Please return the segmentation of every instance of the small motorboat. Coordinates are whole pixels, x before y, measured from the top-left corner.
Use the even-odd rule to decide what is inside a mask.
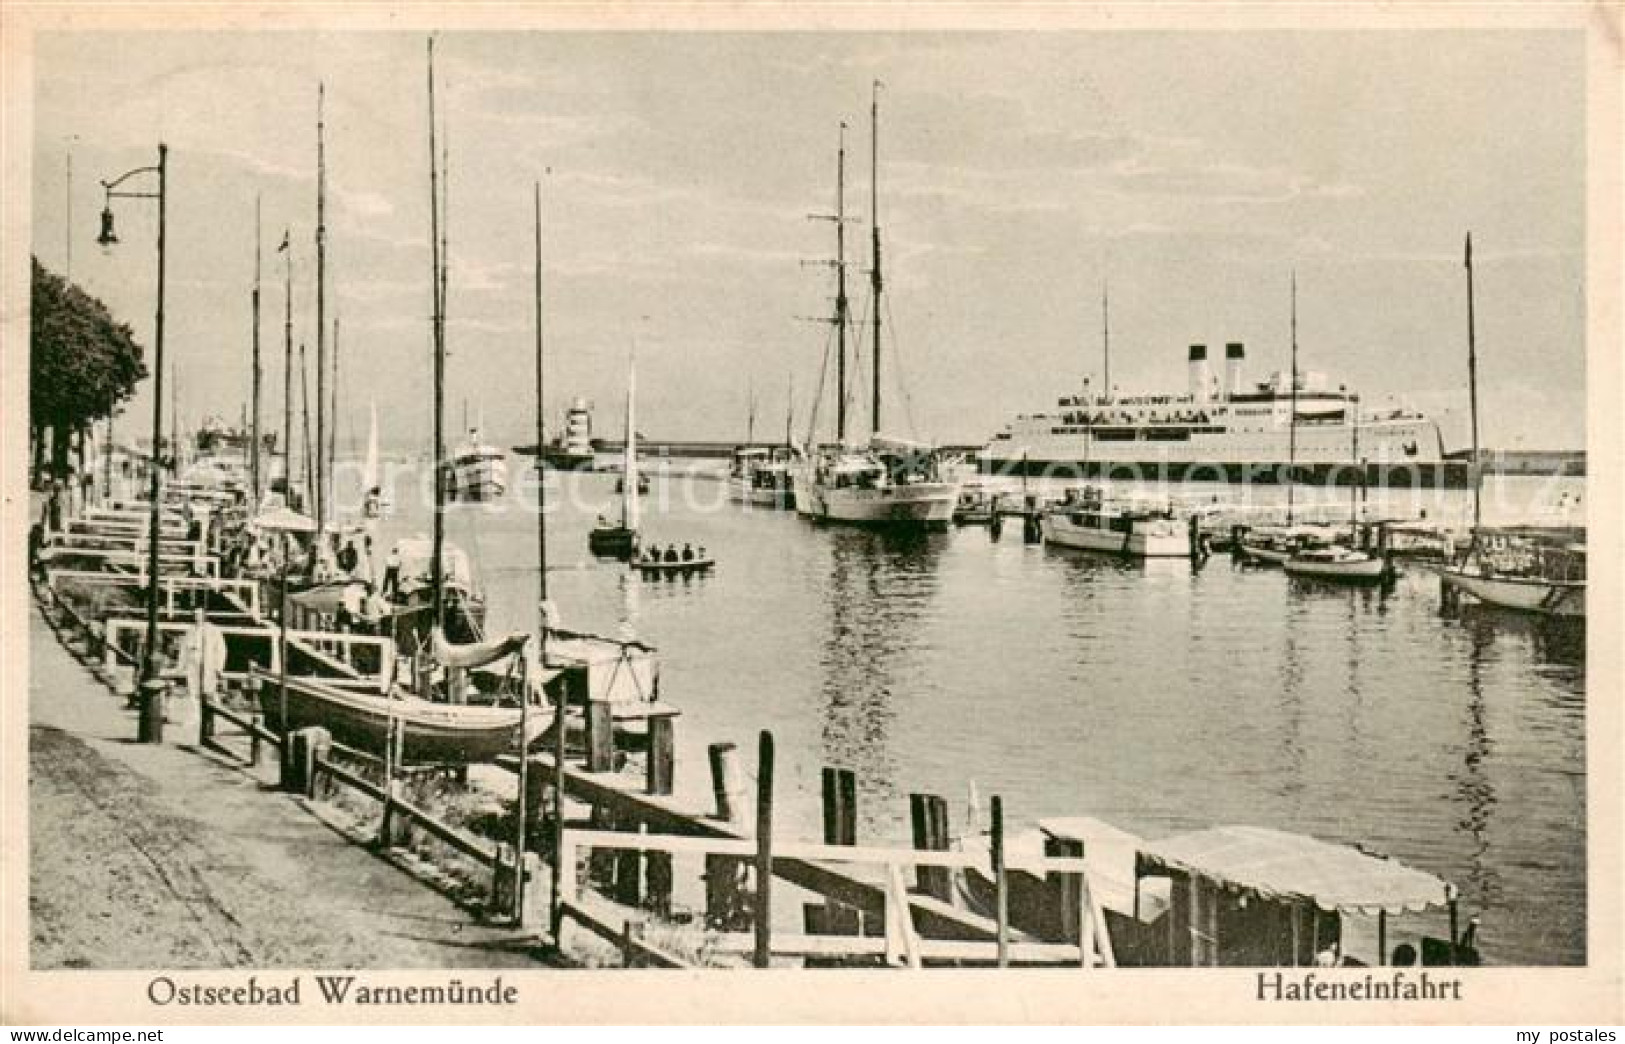
[[[1391,577],[1393,572],[1391,564],[1385,555],[1334,545],[1306,548],[1295,552],[1282,563],[1283,569],[1291,575],[1344,583],[1379,583]]]
[[[629,560],[635,553],[638,541],[638,530],[624,525],[601,525],[591,530],[588,535],[589,551],[599,557]]]

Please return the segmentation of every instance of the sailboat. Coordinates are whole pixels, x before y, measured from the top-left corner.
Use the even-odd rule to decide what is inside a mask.
[[[600,524],[589,532],[589,549],[594,555],[622,560],[630,560],[637,550],[639,539],[639,479],[635,417],[635,360],[629,360],[626,406],[626,424],[621,483],[622,510],[619,525],[611,525],[600,518]]]
[[[1284,526],[1251,527],[1242,535],[1237,545],[1238,552],[1247,560],[1264,565],[1282,565],[1305,546],[1326,543],[1319,528],[1294,526],[1294,499],[1296,480],[1296,437],[1298,418],[1298,394],[1302,383],[1298,367],[1296,278],[1294,272],[1291,283],[1291,355],[1289,385],[1289,459],[1288,464],[1286,522]]]
[[[368,439],[363,464],[362,482],[364,518],[377,519],[387,516],[391,506],[383,494],[380,478],[379,430],[376,405],[374,401],[370,406]]]
[[[837,381],[838,419],[837,442],[834,446],[809,447],[794,485],[797,512],[820,521],[868,524],[910,529],[947,528],[951,521],[957,497],[957,485],[945,477],[946,463],[940,451],[929,444],[889,437],[881,434],[881,242],[878,218],[878,90],[871,105],[871,293],[872,297],[871,436],[867,446],[847,445],[844,418],[844,369],[847,311],[844,247],[844,136],[839,153],[836,223],[838,296],[835,322],[842,377]]]
[[[1359,518],[1358,503],[1365,491],[1365,465],[1359,455],[1360,408],[1358,396],[1351,393],[1345,403],[1351,414],[1351,460],[1355,460],[1360,471],[1356,487],[1351,487],[1349,519],[1350,535],[1349,545],[1304,546],[1294,551],[1282,565],[1288,574],[1342,583],[1369,584],[1392,580],[1394,572],[1385,544],[1386,531],[1378,528],[1379,547],[1364,546],[1362,535],[1369,537],[1371,528],[1362,529]]]
[[[1473,526],[1469,544],[1458,559],[1437,569],[1445,590],[1455,595],[1464,592],[1486,604],[1505,609],[1583,620],[1586,615],[1586,532],[1583,526],[1539,527],[1485,527],[1482,523],[1482,466],[1478,436],[1472,247],[1470,234],[1466,237],[1465,256],[1468,308],[1469,386],[1472,442]]]

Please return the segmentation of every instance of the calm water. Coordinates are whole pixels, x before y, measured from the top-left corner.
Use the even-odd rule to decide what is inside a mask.
[[[598,507],[613,504],[613,475],[561,475],[570,506],[550,513],[550,588],[567,626],[613,633],[626,621],[660,649],[663,696],[681,707],[677,792],[709,808],[705,744],[733,739],[753,762],[758,730],[775,733],[787,831],[817,837],[820,766],[851,767],[859,778],[860,840],[907,842],[907,793],[943,794],[960,818],[973,780],[983,798],[999,793],[1015,826],[1050,815],[1089,814],[1150,837],[1222,823],[1253,823],[1364,844],[1455,882],[1468,912],[1481,912],[1485,958],[1496,963],[1582,963],[1585,958],[1584,641],[1578,634],[1483,610],[1442,620],[1436,579],[1414,569],[1389,593],[1328,587],[1214,558],[1198,570],[1183,560],[1133,565],[1074,551],[1024,546],[1014,524],[995,542],[983,528],[912,537],[814,525],[789,514],[720,503],[720,484],[702,479],[661,479],[645,508],[646,539],[703,542],[721,561],[712,577],[646,582],[588,557],[585,537]],[[470,552],[487,588],[493,630],[534,627],[536,594],[534,514],[517,504],[452,511],[448,535]],[[1493,490],[1491,518],[1547,514],[1560,489],[1576,497],[1584,486],[1506,480]],[[384,537],[427,528],[420,511],[405,510],[384,527]],[[1464,517],[1469,502],[1458,494],[1432,504],[1431,517]]]

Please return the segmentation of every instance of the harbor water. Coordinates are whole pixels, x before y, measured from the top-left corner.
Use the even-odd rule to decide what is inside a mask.
[[[821,766],[849,767],[857,773],[860,843],[908,843],[908,793],[947,797],[958,831],[973,800],[1001,795],[1012,830],[1049,816],[1090,815],[1150,838],[1218,824],[1251,823],[1363,846],[1442,876],[1460,888],[1464,912],[1480,914],[1484,959],[1495,964],[1581,964],[1586,958],[1585,662],[1583,632],[1470,606],[1457,617],[1441,616],[1438,579],[1412,565],[1390,591],[1329,586],[1234,563],[1229,556],[1139,563],[1023,542],[1020,524],[909,536],[813,524],[793,514],[732,504],[716,477],[657,477],[643,507],[644,541],[704,544],[720,563],[713,575],[649,581],[588,555],[586,535],[597,514],[618,512],[614,474],[569,473],[549,477],[549,587],[563,626],[612,634],[631,632],[659,648],[662,698],[679,706],[677,796],[709,809],[706,744],[733,740],[752,767],[758,731],[771,729],[777,742],[781,832],[817,839]],[[535,510],[515,496],[496,504],[449,509],[447,538],[468,551],[487,591],[491,631],[534,629],[537,618]],[[1486,487],[1486,521],[1547,520],[1557,504],[1574,513],[1585,481],[1503,478]],[[429,531],[429,513],[414,497],[395,497],[398,509],[380,528],[380,553],[395,536]],[[1470,494],[1428,494],[1430,519],[1465,521]],[[1374,504],[1372,513],[1416,514],[1408,493],[1403,504]],[[1202,498],[1208,490],[1180,487],[1179,496]]]

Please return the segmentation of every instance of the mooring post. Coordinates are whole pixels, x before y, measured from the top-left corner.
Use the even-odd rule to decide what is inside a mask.
[[[304,796],[312,799],[316,797],[318,774],[321,766],[331,754],[332,741],[331,736],[327,729],[318,726],[302,730],[306,737],[301,770]]]
[[[854,846],[857,842],[857,823],[855,773],[851,770],[825,766],[821,771],[823,827],[824,844],[835,846]],[[862,933],[862,916],[858,910],[845,906],[830,897],[811,914],[804,914],[804,922],[812,934],[853,935]]]
[[[645,926],[641,920],[627,920],[623,922],[622,947],[623,966],[628,968],[641,967],[643,963],[641,957],[641,949],[640,944],[644,938]]]
[[[708,753],[716,809],[715,818],[730,824],[739,824],[743,811],[743,800],[744,788],[737,758],[738,753],[736,745],[731,742],[709,744]]]
[[[754,944],[753,965],[758,968],[769,967],[771,955],[771,908],[774,745],[772,734],[765,730],[760,733],[758,758],[755,875],[756,894],[754,908]]]
[[[214,733],[214,705],[211,699],[205,696],[200,699],[199,718],[198,744],[201,749],[212,745]]]
[[[674,716],[670,714],[658,714],[650,717],[648,734],[647,793],[652,796],[668,796],[672,794],[674,785],[675,750],[675,727]]]
[[[168,684],[160,678],[148,678],[139,683],[139,710],[137,742],[145,744],[163,744],[165,706]]]
[[[1046,884],[1049,895],[1049,908],[1054,911],[1055,919],[1052,930],[1059,941],[1085,944],[1081,932],[1085,892],[1082,874],[1069,872],[1046,874]],[[1080,839],[1072,838],[1049,837],[1045,839],[1045,855],[1049,857],[1084,858],[1084,844]]]
[[[597,773],[614,771],[614,750],[611,708],[607,701],[589,700],[587,711],[587,771]]]
[[[256,710],[250,717],[250,722],[254,727],[250,733],[249,761],[253,767],[258,768],[260,764],[262,753],[262,741],[259,734],[259,729],[263,728],[263,715]]]
[[[946,851],[949,847],[947,802],[937,795],[915,793],[909,795],[913,846],[918,851]],[[944,901],[950,899],[952,893],[950,873],[948,867],[916,867],[916,887],[922,893]]]
[[[996,884],[996,917],[997,967],[1008,968],[1009,958],[1008,890],[1009,886],[1005,864],[1003,808],[1001,796],[993,796],[991,803],[992,830],[990,840],[994,876]]]

